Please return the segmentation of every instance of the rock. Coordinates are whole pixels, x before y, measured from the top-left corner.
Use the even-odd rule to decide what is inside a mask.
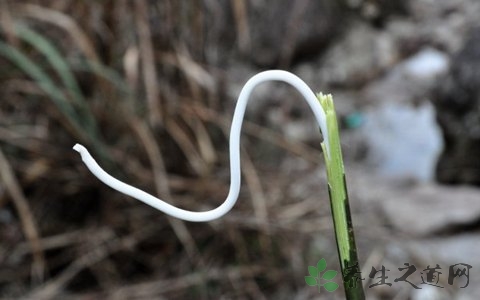
[[[280,0],[276,1],[247,1],[250,44],[247,54],[255,64],[261,67],[271,67],[279,64],[285,66],[296,60],[321,53],[329,43],[341,30],[346,22],[344,12],[336,0],[318,1],[299,1]]]
[[[381,27],[387,20],[387,19],[393,15],[403,15],[407,14],[408,10],[408,3],[411,1],[401,1],[379,0],[345,0],[347,6],[356,11],[365,19],[371,21],[371,23],[379,27]]]
[[[344,37],[329,49],[322,60],[321,79],[318,80],[330,86],[351,87],[356,87],[361,86],[388,68],[394,65],[398,58],[398,54],[394,42],[390,36],[363,23],[359,22],[351,27]]]
[[[380,175],[398,179],[414,179],[420,181],[428,181],[433,179],[436,161],[442,149],[443,143],[440,131],[435,121],[435,113],[432,105],[427,102],[415,108],[406,104],[387,103],[371,108],[364,114],[365,122],[360,129],[361,133],[365,138],[365,143],[368,148],[367,161]]]
[[[427,183],[417,184],[411,181],[404,181],[394,180],[371,173],[366,173],[364,168],[356,167],[350,164],[346,166],[347,182],[353,211],[361,209],[368,212],[374,209],[376,218],[369,221],[370,225],[375,227],[379,219],[391,226],[394,232],[400,232],[410,237],[424,237],[430,235],[440,235],[445,236],[467,230],[471,230],[480,219],[480,189],[475,187],[461,186],[457,187],[441,185],[434,183]]]
[[[374,81],[363,89],[363,97],[368,103],[377,104],[388,102],[397,103],[417,103],[429,97],[435,86],[438,78],[447,73],[450,62],[448,56],[440,51],[429,47],[426,47],[396,66],[388,73],[384,76]]]
[[[411,298],[409,299],[416,300],[447,300],[451,299],[448,294],[446,294],[443,290],[443,289],[437,287],[426,285],[428,286],[422,286],[421,289],[412,289],[411,294],[410,292]]]
[[[448,69],[449,65],[449,60],[447,56],[443,53],[437,50],[430,48],[426,48],[415,55],[404,63],[403,66],[405,74],[415,80],[427,81],[428,83],[432,83],[440,74],[444,74]]]
[[[480,247],[480,234],[468,233],[445,238],[441,238],[423,239],[419,241],[404,242],[404,246],[412,252],[426,265],[430,264],[431,266],[437,264],[442,268],[440,278],[443,281],[441,285],[452,289],[452,296],[448,299],[477,299],[480,292],[480,288],[478,284],[477,285],[480,272],[478,268],[480,261],[478,254],[478,250]],[[448,285],[449,267],[458,264],[462,264],[471,265],[470,269],[466,266],[458,265],[457,267],[468,269],[468,284],[466,287],[467,279],[465,276],[457,277],[453,280],[452,285]]]
[[[447,55],[435,49],[427,47],[396,66],[388,73],[365,87],[361,93],[362,97],[371,106],[363,110],[363,114],[365,121],[363,126],[359,128],[369,152],[367,154],[367,162],[372,166],[382,175],[397,178],[408,178],[423,181],[428,181],[435,178],[435,168],[436,162],[443,148],[443,142],[441,132],[436,121],[435,107],[427,101],[435,86],[438,78],[448,72],[449,60]]]
[[[444,50],[449,53],[454,53],[459,50],[462,45],[465,41],[465,37],[469,27],[478,23],[478,15],[480,12],[480,2],[475,0],[436,0],[433,6],[431,0],[416,0],[409,3],[410,8],[409,12],[417,23],[415,34],[419,40],[436,46]]]
[[[480,218],[480,189],[465,187],[448,187],[431,184],[420,185],[401,191],[393,192],[389,195],[385,195],[384,199],[380,204],[384,212],[389,223],[394,226],[396,230],[409,234],[411,236],[423,236],[443,231],[453,230],[455,228],[467,227],[471,224],[477,222]]]
[[[438,121],[442,129],[445,142],[445,147],[437,166],[437,177],[440,182],[454,184],[464,183],[480,185],[480,161],[477,156],[480,151],[480,28],[473,30],[467,42],[463,48],[453,59],[450,73],[439,83],[436,95],[433,102],[437,110]]]

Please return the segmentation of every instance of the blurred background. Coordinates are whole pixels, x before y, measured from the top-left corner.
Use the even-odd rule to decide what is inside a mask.
[[[242,161],[243,185],[238,203],[224,218],[206,223],[181,222],[106,187],[91,175],[71,146],[83,143],[110,174],[185,209],[200,211],[216,207],[225,199],[229,186],[228,133],[236,99],[244,83],[259,71],[275,68],[290,70],[306,81],[315,92],[333,93],[340,124],[347,179],[364,286],[368,299],[477,299],[480,290],[480,188],[480,2],[473,0],[301,0],[297,1],[235,0],[164,1],[0,0],[0,297],[8,299],[343,299],[341,288],[332,294],[306,285],[307,268],[325,257],[329,269],[339,270],[319,131],[308,107],[294,89],[282,83],[267,83],[256,88],[248,107],[242,135]],[[449,266],[460,263],[472,265],[471,272],[449,284]],[[407,279],[422,288],[416,289],[406,282],[393,282],[404,274],[404,263],[415,264],[417,271]],[[441,266],[435,285],[422,284],[427,267]],[[378,270],[383,266],[389,270],[387,282],[393,284],[368,287],[379,281],[380,272],[369,277],[372,267]]]

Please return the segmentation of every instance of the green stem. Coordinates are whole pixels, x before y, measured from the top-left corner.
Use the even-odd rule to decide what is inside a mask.
[[[326,114],[327,126],[330,148],[328,152],[324,143],[322,143],[322,147],[324,154],[326,163],[329,194],[334,225],[336,240],[346,297],[349,300],[365,299],[361,278],[358,258],[350,212],[346,182],[337,121],[333,100],[331,95],[324,95],[320,93],[317,97],[321,104]]]

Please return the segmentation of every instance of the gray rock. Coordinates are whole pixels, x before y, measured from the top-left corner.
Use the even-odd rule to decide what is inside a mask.
[[[480,273],[478,266],[480,265],[480,257],[477,250],[480,249],[480,235],[476,234],[462,234],[446,238],[423,239],[419,241],[412,241],[404,243],[405,247],[415,253],[416,257],[421,259],[425,265],[433,265],[438,264],[442,268],[440,277],[443,281],[442,286],[446,286],[452,290],[452,295],[450,299],[478,299],[478,293],[480,293],[479,281]],[[458,277],[453,280],[452,285],[448,285],[449,267],[453,265],[463,268],[468,269],[467,266],[456,265],[459,264],[466,264],[472,267],[468,271],[469,278],[467,287],[467,277]]]
[[[396,66],[384,76],[370,83],[363,91],[363,97],[368,103],[377,104],[388,102],[403,103],[417,103],[429,97],[435,86],[438,78],[447,73],[450,62],[448,56],[441,52],[435,49],[427,47],[421,50],[412,56]]]
[[[443,147],[443,143],[440,131],[436,123],[434,110],[432,104],[424,103],[416,108],[405,104],[387,103],[369,109],[365,114],[365,124],[359,128],[368,148],[367,163],[373,167],[378,174],[397,179],[414,179],[420,181],[429,181],[434,178],[436,161]]]
[[[370,222],[375,226],[379,220],[393,227],[393,232],[399,232],[410,237],[424,237],[430,235],[440,234],[446,236],[450,234],[455,234],[459,231],[471,229],[480,219],[480,189],[466,186],[453,187],[440,185],[433,183],[416,184],[410,181],[391,180],[384,176],[380,176],[370,173],[365,174],[365,169],[347,164],[346,170],[352,208],[356,210],[375,211],[377,218]]]
[[[480,189],[465,187],[448,187],[431,184],[426,184],[413,187],[410,189],[393,192],[389,195],[384,195],[384,199],[380,204],[384,212],[389,223],[393,225],[396,230],[407,233],[411,236],[422,236],[438,232],[450,230],[456,228],[466,227],[480,219]]]
[[[363,23],[359,22],[350,28],[343,38],[330,48],[322,60],[321,79],[324,83],[333,86],[351,87],[360,86],[377,76],[395,63],[398,58],[398,53],[396,49],[394,41],[391,36],[383,32],[377,30]]]
[[[445,50],[449,53],[454,53],[460,49],[465,40],[466,34],[471,26],[478,23],[478,15],[480,11],[480,2],[475,0],[436,0],[433,6],[431,0],[417,0],[415,1],[410,1],[410,7],[409,11],[416,23],[414,35],[417,37],[417,41],[421,44],[427,42]]]
[[[453,59],[450,74],[439,82],[437,94],[433,101],[438,113],[438,120],[443,132],[445,142],[445,149],[440,158],[437,168],[437,177],[440,182],[449,183],[464,183],[480,185],[480,161],[477,156],[480,152],[480,27],[472,31],[468,41],[463,48]]]
[[[284,66],[289,65],[292,61],[302,57],[316,55],[322,52],[335,35],[339,33],[343,27],[345,18],[344,12],[338,2],[333,0],[323,1],[298,1],[281,0],[277,1],[247,1],[250,44],[247,54],[256,65],[263,67],[271,67],[279,64]]]
[[[443,148],[443,137],[436,121],[436,115],[435,108],[427,101],[435,86],[438,78],[448,72],[449,60],[448,56],[437,50],[427,47],[396,66],[388,73],[365,87],[362,93],[362,98],[371,105],[364,112],[365,124],[360,128],[360,132],[365,138],[365,143],[368,147],[367,162],[377,170],[381,175],[399,178],[409,178],[422,181],[428,181],[435,178],[435,167],[437,159]]]

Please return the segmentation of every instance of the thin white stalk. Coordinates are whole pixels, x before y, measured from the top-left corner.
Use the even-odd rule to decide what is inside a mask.
[[[227,198],[221,205],[214,209],[202,212],[197,212],[186,210],[173,206],[158,198],[139,189],[118,180],[107,173],[99,166],[84,146],[77,144],[72,148],[80,153],[83,161],[89,170],[100,180],[107,185],[116,190],[139,200],[171,216],[188,221],[200,222],[203,221],[210,221],[220,217],[227,213],[234,205],[238,199],[241,183],[240,140],[241,129],[247,104],[253,89],[259,84],[268,81],[283,81],[295,87],[302,95],[309,105],[313,112],[324,138],[324,142],[327,153],[327,157],[330,157],[330,150],[327,127],[325,112],[315,95],[305,82],[295,75],[286,71],[278,70],[271,70],[259,73],[247,81],[242,90],[239,96],[234,113],[230,134],[229,148],[230,154],[230,172],[231,176],[230,189]]]

